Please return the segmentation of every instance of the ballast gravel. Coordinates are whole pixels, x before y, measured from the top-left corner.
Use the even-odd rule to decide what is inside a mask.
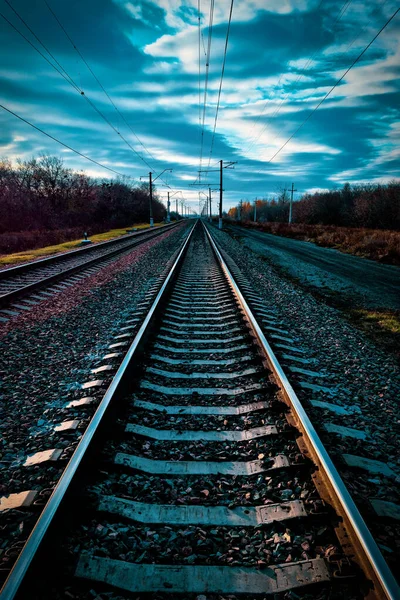
[[[210,415],[196,416],[198,415],[182,416],[176,416],[161,412],[153,412],[149,410],[135,409],[129,417],[129,422],[152,428],[164,430],[191,431],[245,431],[250,429],[267,425],[277,425],[280,432],[289,429],[287,421],[283,418],[279,419],[274,419],[269,415],[261,411],[238,416],[222,415],[216,416]]]
[[[184,505],[202,504],[214,506],[223,505],[232,508],[236,506],[254,506],[285,502],[292,500],[302,500],[307,504],[313,505],[319,502],[311,476],[307,476],[303,466],[300,470],[294,469],[290,471],[279,470],[270,475],[232,476],[217,475],[195,476],[178,476],[166,478],[140,473],[128,474],[124,473],[110,474],[100,483],[93,486],[92,491],[94,495],[113,495],[141,502]]]
[[[191,442],[185,441],[145,440],[138,437],[124,442],[119,446],[118,450],[127,454],[140,456],[155,460],[182,461],[244,461],[261,460],[267,470],[270,465],[270,458],[274,457],[279,454],[290,455],[296,455],[297,446],[293,440],[282,444],[282,439],[276,439],[272,437],[263,437],[243,442],[203,442],[198,440]],[[300,454],[299,462],[302,462]]]
[[[248,281],[253,292],[261,297],[263,308],[270,312],[266,324],[275,328],[280,321],[279,328],[288,332],[280,335],[294,340],[289,342],[271,336],[274,330],[263,329],[284,369],[342,476],[350,486],[359,509],[365,518],[387,560],[393,566],[397,564],[400,552],[400,526],[398,522],[379,519],[372,510],[369,500],[376,498],[400,504],[400,461],[399,444],[400,422],[400,369],[395,357],[389,354],[346,320],[338,309],[329,306],[280,274],[269,264],[225,232],[212,227],[212,233]],[[392,476],[347,468],[342,454],[353,454],[385,463],[394,472]],[[324,431],[324,422],[356,429],[367,434],[363,441]],[[345,410],[348,414],[339,414],[326,407],[313,406],[310,401],[330,403]],[[300,357],[311,361],[306,366],[295,359]],[[297,368],[313,371],[314,375],[302,374]],[[319,386],[323,389],[302,386]]]
[[[205,526],[199,527],[194,525],[182,526],[138,526],[128,523],[100,521],[96,519],[84,528],[83,535],[73,538],[71,546],[80,546],[79,552],[85,551],[95,555],[138,564],[145,563],[159,564],[256,566],[262,568],[267,566],[327,556],[333,545],[331,530],[299,521],[289,525],[278,522],[258,528],[245,527]]]
[[[109,347],[128,318],[135,314],[152,286],[158,285],[186,235],[187,226],[183,225],[135,248],[128,254],[114,261],[93,275],[42,302],[3,325],[0,331],[0,370],[2,379],[0,413],[1,430],[0,443],[0,496],[27,490],[38,490],[38,495],[34,505],[27,510],[7,510],[0,517],[2,532],[0,547],[1,574],[5,576],[30,531],[46,499],[50,495],[97,405],[130,342],[117,349],[121,354],[107,361],[114,366],[113,370],[93,376],[89,371],[98,365],[104,355],[113,352]],[[22,466],[26,457],[36,452],[55,448],[62,449],[60,460],[29,467]],[[79,419],[78,429],[63,433],[54,433],[54,427],[62,421]],[[83,383],[100,377],[105,383],[98,388],[81,390]],[[94,398],[92,403],[72,408],[65,406],[70,402],[84,397]],[[132,340],[136,330],[131,330]]]

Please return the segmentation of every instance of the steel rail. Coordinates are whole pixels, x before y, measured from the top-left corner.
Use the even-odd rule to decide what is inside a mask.
[[[364,556],[363,564],[370,567],[370,575],[372,570],[374,583],[380,586],[382,593],[377,598],[386,598],[392,600],[398,600],[400,596],[400,587],[389,568],[364,520],[361,515],[316,431],[281,366],[237,284],[221,254],[216,242],[208,229],[203,223],[206,232],[219,262],[263,350],[273,371],[301,426],[302,430],[310,444],[317,459],[318,465],[323,471],[331,488],[340,504],[342,511],[355,534],[358,547],[362,549]]]
[[[140,328],[113,378],[88,426],[39,518],[1,590],[0,595],[1,600],[13,600],[36,553],[47,531],[91,442],[100,424],[105,413],[112,401],[136,352],[150,322],[168,286],[182,259],[196,225],[196,221],[183,243],[178,255]]]
[[[45,285],[51,284],[57,281],[89,267],[97,263],[122,253],[146,241],[157,237],[172,227],[175,228],[176,224],[152,230],[150,235],[139,239],[134,238],[130,238],[129,242],[116,249],[112,250],[99,256],[95,256],[80,264],[72,266],[52,275],[43,277],[43,278],[1,295],[0,296],[0,307],[5,306],[16,299],[29,293]],[[31,271],[34,276],[35,265],[42,261],[34,261],[36,262],[26,264],[16,268],[31,266],[31,269],[26,269],[25,272]],[[66,261],[70,254],[66,255],[62,255],[40,260],[48,260],[53,259],[57,262],[55,259],[60,259],[60,263]],[[111,240],[113,246],[117,242],[127,241],[127,237],[122,239]],[[83,250],[88,250],[86,247],[78,250],[72,251],[74,253]],[[89,249],[94,250],[100,246],[100,244]],[[0,272],[0,273],[9,272],[11,268]],[[151,232],[145,230],[148,235]],[[101,244],[106,244],[109,242],[102,242]],[[3,280],[7,278],[3,277]]]

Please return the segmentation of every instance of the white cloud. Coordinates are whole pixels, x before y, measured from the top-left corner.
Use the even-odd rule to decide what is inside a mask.
[[[269,12],[277,14],[289,14],[295,11],[306,11],[318,4],[318,0],[311,1],[307,0],[269,0],[267,4],[265,0],[239,0],[234,4],[232,23],[252,21],[260,12]],[[186,27],[188,20],[188,14],[192,14],[191,23],[193,25],[197,24],[197,20],[198,0],[152,0],[152,3],[159,8],[163,8],[166,14],[165,18],[168,26],[178,30]],[[214,14],[214,24],[226,23],[229,11],[230,2],[226,1],[215,3]],[[208,20],[209,3],[203,3],[201,7],[201,15],[203,27],[207,24]],[[181,11],[188,8],[187,12]],[[185,19],[181,16],[185,13]]]
[[[27,81],[31,81],[37,79],[36,75],[28,73],[22,70],[0,69],[0,79],[4,79],[12,81],[19,81],[23,80]]]
[[[160,60],[160,61],[154,63],[148,67],[144,68],[144,73],[152,75],[165,74],[169,74],[175,71],[179,68],[179,61],[169,62]]]
[[[141,21],[145,24],[150,27],[153,27],[154,25],[144,17],[142,7],[141,5],[136,3],[130,2],[125,2],[124,6],[128,13],[136,19]]]
[[[312,188],[307,188],[307,193],[312,194],[314,194],[320,192],[326,192],[330,190],[328,188],[310,187]]]
[[[194,178],[193,175],[183,174],[182,175],[178,175],[177,177],[182,180],[193,181]]]
[[[194,75],[198,73],[198,27],[189,25],[174,35],[164,35],[159,38],[153,43],[146,45],[143,49],[146,54],[158,59],[172,58],[178,60],[184,73],[188,73]],[[224,42],[222,39],[213,39],[211,51],[213,59],[217,55],[221,55],[223,50]],[[212,60],[210,68],[210,73],[220,71],[220,64]]]

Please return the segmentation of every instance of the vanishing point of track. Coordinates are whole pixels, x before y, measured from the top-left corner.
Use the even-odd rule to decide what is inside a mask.
[[[66,586],[72,598],[90,598],[86,594],[94,585],[147,597],[208,598],[221,594],[252,598],[305,590],[319,598],[399,598],[399,589],[380,552],[265,337],[251,309],[255,294],[247,294],[246,282],[238,275],[233,276],[209,231],[196,222],[144,318],[140,319],[131,344],[119,367],[107,355],[97,371],[115,374],[61,479],[4,585],[1,598],[39,598],[61,598]],[[290,485],[293,492],[287,500],[283,492]]]

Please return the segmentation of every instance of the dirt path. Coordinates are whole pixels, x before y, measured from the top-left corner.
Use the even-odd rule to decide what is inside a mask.
[[[344,297],[348,297],[355,303],[361,307],[369,309],[379,309],[400,310],[400,267],[380,264],[370,260],[342,253],[336,250],[324,248],[311,243],[249,230],[234,225],[228,228],[235,236],[239,236],[247,247],[269,260],[274,264],[284,269],[292,276],[298,278],[301,282],[329,293],[338,293]]]

